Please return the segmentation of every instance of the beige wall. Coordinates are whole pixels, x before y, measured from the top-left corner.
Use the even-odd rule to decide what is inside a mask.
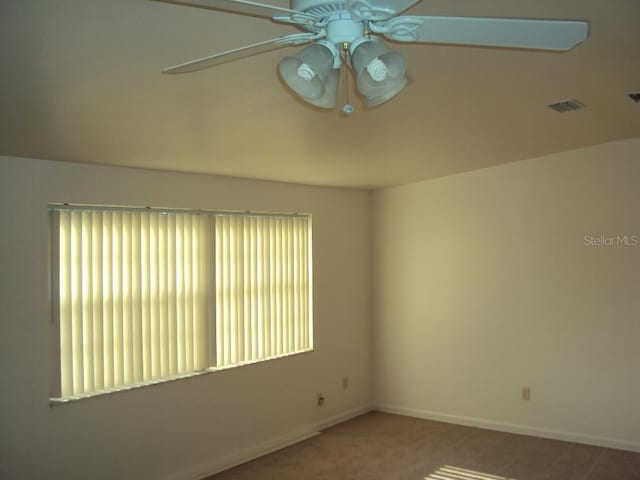
[[[363,191],[308,187],[226,178],[0,157],[1,236],[0,317],[0,478],[15,479],[121,479],[198,478],[220,465],[306,434],[319,424],[333,421],[367,406],[370,397],[369,238],[369,194]],[[313,214],[315,352],[55,407],[48,407],[48,230],[47,204],[53,202],[163,206],[206,209],[309,212]],[[322,408],[316,407],[316,392],[323,392],[328,400]],[[350,376],[349,390],[342,390],[342,376]]]
[[[613,234],[640,235],[640,138],[579,150],[375,192],[373,201],[374,237],[374,404],[391,411],[452,421],[640,450],[640,246],[585,246],[585,235]],[[531,402],[519,400],[522,386],[531,386]]]

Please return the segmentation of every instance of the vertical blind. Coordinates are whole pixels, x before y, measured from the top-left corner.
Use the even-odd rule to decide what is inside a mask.
[[[60,397],[69,397],[113,390],[147,382],[178,377],[218,367],[228,367],[312,349],[311,260],[310,216],[249,215],[215,213],[54,207],[52,213],[54,293],[59,340]]]
[[[225,366],[268,358],[306,349],[311,345],[309,289],[309,239],[307,217],[265,217],[223,216],[216,219],[216,302],[217,366]]]

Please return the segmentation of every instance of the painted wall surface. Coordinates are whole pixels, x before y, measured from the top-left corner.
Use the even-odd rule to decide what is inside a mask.
[[[374,318],[374,405],[396,412],[640,450],[639,368],[640,359],[640,139],[618,142],[375,192],[373,198]],[[521,401],[521,387],[531,387],[531,402]]]
[[[370,396],[370,306],[369,193],[364,191],[309,187],[226,178],[0,157],[0,248],[2,270],[0,276],[0,385],[0,477],[8,479],[129,479],[198,478],[231,459],[273,444],[275,439],[289,439],[312,431],[313,427],[367,406]],[[48,405],[49,387],[49,348],[48,223],[47,204],[53,202],[284,212],[307,212],[313,214],[315,352],[52,407]],[[316,393],[324,392],[327,404],[316,407]],[[342,376],[350,376],[349,389],[342,389]]]

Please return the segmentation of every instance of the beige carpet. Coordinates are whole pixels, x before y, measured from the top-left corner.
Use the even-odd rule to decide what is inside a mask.
[[[640,453],[636,453],[486,430],[375,412],[367,414],[323,431],[321,435],[208,478],[210,480],[481,480],[640,480]]]

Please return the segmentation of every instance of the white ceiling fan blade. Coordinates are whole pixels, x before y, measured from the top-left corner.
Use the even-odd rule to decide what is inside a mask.
[[[270,18],[278,15],[282,16],[285,15],[308,16],[307,14],[286,8],[265,4],[244,0],[153,0],[153,1],[194,7],[214,10],[218,10],[230,12]]]
[[[542,20],[468,17],[425,17],[402,16],[372,25],[372,31],[383,34],[389,39],[398,41],[496,47],[566,51],[585,40],[588,36],[589,26],[588,22],[565,20]]]
[[[290,45],[299,45],[319,38],[318,34],[296,34],[288,35],[229,50],[166,68],[161,71],[164,73],[176,74],[181,73],[189,73],[258,54],[263,53]]]
[[[376,21],[389,19],[395,16],[423,0],[346,0],[346,7],[356,19]]]

